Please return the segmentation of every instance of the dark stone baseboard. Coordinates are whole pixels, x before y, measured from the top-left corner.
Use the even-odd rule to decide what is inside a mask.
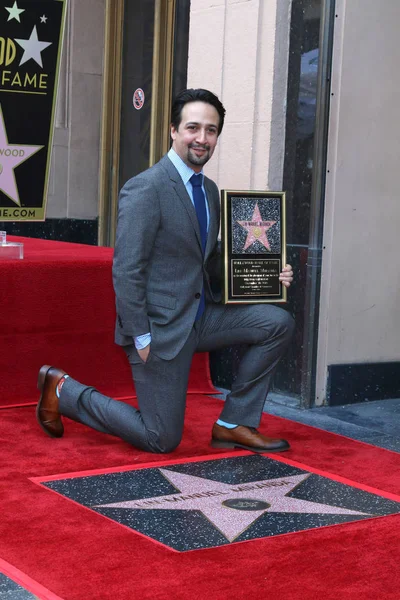
[[[386,362],[384,363],[372,363],[333,365],[328,366],[327,405],[334,406],[368,401],[390,399],[400,397],[400,362]]]
[[[97,245],[98,241],[98,219],[89,220],[71,219],[66,218],[64,219],[47,219],[43,222],[32,222],[28,221],[24,222],[0,222],[0,230],[6,231],[8,235],[22,236],[27,237],[86,244],[93,245]]]

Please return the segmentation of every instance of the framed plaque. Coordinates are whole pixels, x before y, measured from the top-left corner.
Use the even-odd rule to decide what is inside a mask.
[[[222,231],[221,229],[223,268],[223,304],[287,302],[286,288],[279,280],[279,275],[286,263],[286,215],[285,192],[221,190]]]

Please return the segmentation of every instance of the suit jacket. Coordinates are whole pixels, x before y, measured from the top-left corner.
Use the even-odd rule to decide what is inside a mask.
[[[217,242],[220,220],[220,208],[218,188],[214,182],[206,177],[204,181],[209,207],[209,227],[205,254],[202,253],[199,226],[195,209],[178,172],[168,157],[164,156],[157,164],[127,182],[122,189],[119,198],[117,231],[113,267],[113,279],[116,296],[117,317],[115,339],[116,343],[123,346],[132,344],[134,337],[150,332],[152,337],[151,347],[153,353],[164,359],[172,359],[178,354],[190,334],[197,312],[202,285],[205,285],[206,297],[212,301],[219,301],[219,297],[212,292],[210,285],[210,272],[219,275]]]

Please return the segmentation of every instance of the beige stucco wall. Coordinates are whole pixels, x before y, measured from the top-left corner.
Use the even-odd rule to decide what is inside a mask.
[[[191,0],[189,46],[188,87],[201,87],[209,89],[219,96],[227,111],[225,125],[215,155],[205,169],[208,175],[217,182],[220,188],[241,189],[281,189],[282,183],[285,131],[287,77],[291,0]]]
[[[46,217],[51,218],[70,218],[89,219],[98,217],[98,190],[100,157],[100,134],[103,72],[105,0],[69,0],[64,50],[61,69],[59,90]]]
[[[338,0],[333,63],[332,88],[327,178],[320,320],[317,385],[318,403],[324,402],[327,368],[330,364],[400,361],[400,277],[398,243],[400,216],[399,186],[400,128],[399,110],[400,90],[397,74],[400,61],[400,46],[398,40],[398,25],[400,21],[400,3],[396,0],[386,0],[382,3],[374,0]]]

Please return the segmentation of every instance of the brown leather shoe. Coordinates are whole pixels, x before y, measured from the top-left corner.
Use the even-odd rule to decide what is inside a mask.
[[[56,394],[56,387],[60,380],[65,374],[65,372],[56,368],[47,365],[43,365],[39,372],[38,381],[38,389],[42,392],[37,406],[36,413],[38,422],[42,429],[51,437],[59,438],[63,436],[64,429],[59,410],[59,400]]]
[[[215,448],[240,448],[255,452],[276,452],[288,450],[290,447],[287,441],[282,439],[275,439],[269,438],[259,433],[256,428],[239,425],[233,429],[229,429],[221,426],[215,423],[212,430],[212,435],[211,446]]]

